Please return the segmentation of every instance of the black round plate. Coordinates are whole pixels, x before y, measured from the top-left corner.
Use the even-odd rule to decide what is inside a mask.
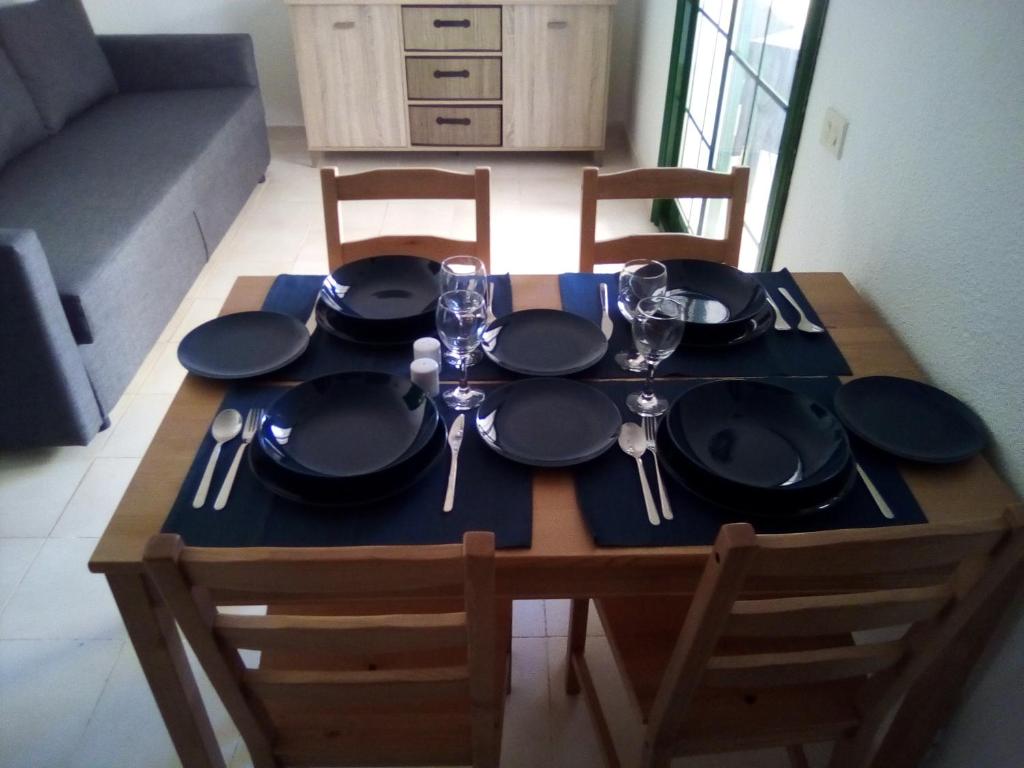
[[[542,467],[562,467],[580,464],[598,457],[615,444],[622,419],[619,410],[607,395],[591,386],[574,380],[554,378],[534,378],[510,383],[490,392],[478,411],[476,422],[477,429],[486,444],[501,455],[519,463]]]
[[[410,320],[396,321],[388,321],[356,322],[334,310],[325,302],[318,300],[316,307],[316,317],[318,326],[328,333],[345,341],[368,346],[392,346],[409,345],[418,338],[436,333],[436,323],[433,312]]]
[[[484,334],[482,347],[488,358],[506,370],[531,376],[562,376],[582,371],[598,363],[607,351],[608,343],[599,327],[587,319],[573,313],[547,309],[530,309],[507,314],[490,324]]]
[[[218,317],[195,328],[182,339],[177,350],[178,359],[184,368],[193,374],[207,378],[231,380],[250,378],[267,374],[286,366],[300,357],[309,345],[310,335],[302,322],[291,316],[275,312],[251,311]]]
[[[946,392],[921,382],[894,377],[873,376],[853,380],[841,387],[835,394],[835,404],[839,417],[851,432],[878,449],[895,456],[913,461],[942,464],[963,461],[979,453],[987,443],[986,429],[980,418],[965,404]]]
[[[783,387],[750,380],[721,380],[697,386],[681,395],[672,406],[666,420],[669,435],[678,450],[706,472],[739,487],[763,490],[781,496],[825,483],[843,471],[849,463],[851,454],[847,436],[838,420],[829,410],[815,400]]]
[[[292,473],[278,464],[263,450],[259,441],[253,442],[248,453],[250,467],[259,481],[273,493],[286,499],[315,506],[350,507],[369,504],[387,499],[404,491],[425,477],[445,453],[447,433],[443,422],[439,421],[434,433],[423,449],[408,461],[372,476],[357,478],[339,478],[317,477]]]
[[[683,338],[679,346],[680,349],[699,350],[703,349],[707,350],[731,347],[748,342],[761,337],[773,326],[775,315],[771,306],[766,304],[761,313],[740,323],[731,324],[726,333],[703,334],[695,330],[696,326],[688,324],[684,327]]]
[[[355,320],[386,321],[403,320],[434,312],[440,289],[440,263],[419,257],[402,255],[387,255],[364,259],[344,265],[332,273],[325,282],[320,296],[332,299],[340,313]]]
[[[737,335],[728,330],[761,313],[767,301],[766,293],[761,285],[751,275],[733,267],[714,262],[684,259],[666,261],[668,290],[680,291],[687,296],[692,307],[688,312],[688,324],[695,329],[694,334],[708,334],[710,338],[720,338],[720,334]]]
[[[428,443],[436,428],[439,418],[434,402],[418,387],[407,380],[381,373],[354,372],[335,374],[308,381],[293,388],[278,398],[268,410],[257,436],[261,447],[270,459],[290,472],[314,477],[353,478],[369,476],[400,465],[414,456]]]
[[[856,463],[851,459],[840,473],[824,484],[782,497],[763,490],[742,488],[714,476],[692,462],[676,448],[664,426],[657,435],[658,459],[669,476],[695,494],[743,519],[774,519],[793,518],[827,510],[843,500],[856,485]]]

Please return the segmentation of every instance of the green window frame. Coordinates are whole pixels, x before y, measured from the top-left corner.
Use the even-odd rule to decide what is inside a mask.
[[[771,270],[806,110],[812,79],[828,6],[828,0],[811,0],[792,83],[780,144],[778,160],[769,195],[757,270]],[[661,143],[658,164],[662,167],[676,167],[680,156],[687,102],[700,0],[678,0],[672,46]],[[676,200],[656,200],[653,205],[651,219],[663,232],[687,232],[687,227]]]

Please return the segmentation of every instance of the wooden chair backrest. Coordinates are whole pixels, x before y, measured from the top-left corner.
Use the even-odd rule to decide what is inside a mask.
[[[971,618],[973,612],[1024,560],[1024,507],[1018,507],[995,519],[985,522],[835,531],[790,535],[757,535],[748,524],[730,524],[721,528],[650,713],[648,741],[670,751],[697,688],[762,688],[830,685],[838,682],[859,685],[858,700],[865,724],[877,724]],[[733,654],[722,650],[749,645],[752,637],[788,648],[814,637],[813,649]],[[908,627],[899,639],[852,643],[851,632],[897,628]],[[748,597],[748,580],[762,594],[801,594],[797,597]]]
[[[384,169],[340,176],[335,168],[320,169],[329,266],[332,272],[343,264],[374,256],[389,254],[415,255],[439,261],[455,255],[469,255],[478,257],[490,272],[490,168],[478,167],[471,174],[435,169]],[[375,237],[345,242],[339,204],[346,201],[389,200],[417,200],[421,199],[474,200],[476,235],[474,241],[415,234]]]
[[[365,755],[331,754],[330,731],[354,727],[359,718],[376,716],[409,717],[441,707],[464,708],[471,718],[471,742],[465,745],[465,764],[496,766],[503,693],[497,668],[494,587],[494,536],[488,532],[469,532],[460,545],[340,548],[251,548],[219,549],[186,547],[177,535],[159,534],[149,541],[144,558],[148,570],[245,740],[256,768],[301,764],[305,758],[289,753],[289,745],[299,745],[298,754],[317,756],[317,764],[364,765]],[[418,654],[435,653],[443,660],[436,666],[347,669],[309,661],[320,657]],[[309,605],[327,605],[330,601],[405,604],[407,612],[385,615],[310,615]],[[408,612],[418,601],[440,595],[463,597],[464,611],[449,613]],[[291,668],[276,662],[272,668],[246,668],[241,649],[297,660]],[[221,612],[219,605],[273,604],[275,615],[240,615]],[[452,649],[463,649],[463,663],[448,665]],[[280,611],[290,604],[295,607],[291,614]]]
[[[738,266],[749,173],[748,167],[734,167],[729,174],[685,168],[645,168],[602,175],[593,167],[583,169],[582,190],[580,272],[593,272],[595,264],[620,264],[638,258],[665,260],[680,258],[705,260]],[[599,241],[595,240],[598,200],[633,199],[670,199],[694,198],[725,199],[729,200],[725,239],[718,239],[682,233],[641,234]]]

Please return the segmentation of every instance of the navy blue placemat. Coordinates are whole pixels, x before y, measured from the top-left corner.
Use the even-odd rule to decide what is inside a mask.
[[[738,520],[735,514],[696,496],[663,472],[675,520],[662,522],[656,527],[649,524],[645,513],[635,462],[615,447],[597,460],[576,468],[574,473],[577,498],[587,526],[598,546],[681,546],[712,544],[721,525]],[[925,523],[925,517],[893,460],[862,444],[853,444],[855,457],[894,511],[895,520],[883,518],[860,478],[847,498],[832,509],[784,522],[749,520],[760,533],[782,533]],[[840,384],[836,378],[776,379],[771,382],[811,396],[832,410],[832,395]],[[639,386],[630,382],[592,383],[611,397],[627,420],[640,421],[625,406],[625,397]],[[701,381],[656,381],[658,392],[673,399]],[[651,488],[657,500],[657,487],[652,458],[648,453],[644,459]]]
[[[331,373],[360,370],[377,371],[408,377],[409,365],[412,361],[412,345],[377,347],[359,344],[338,338],[318,328],[310,341],[309,349],[296,361],[266,378],[275,381],[304,381]],[[275,279],[261,309],[289,314],[306,323],[325,277],[312,275],[280,275]],[[494,312],[498,316],[512,312],[512,297],[511,280],[507,274],[490,276],[494,289]],[[514,377],[485,358],[470,370],[471,378],[480,381],[504,381]],[[449,380],[457,379],[457,373],[445,363],[442,379]]]
[[[772,329],[758,339],[729,348],[709,350],[680,348],[675,354],[659,365],[657,374],[714,377],[741,377],[849,375],[851,370],[829,333],[807,334],[795,330],[797,320],[795,312],[775,289],[786,287],[804,308],[811,320],[823,324],[787,269],[779,272],[753,274],[772,295],[785,317],[794,327],[792,332],[778,332]],[[588,376],[596,378],[621,378],[633,375],[623,371],[614,361],[614,354],[628,347],[632,349],[632,338],[629,324],[616,308],[617,274],[584,274],[570,273],[558,276],[563,308],[599,323],[601,314],[598,285],[603,282],[608,285],[613,331],[608,353],[600,363],[586,372]],[[669,285],[672,285],[672,262],[668,261]]]
[[[214,443],[208,434],[203,441],[162,530],[180,534],[188,545],[219,547],[262,546],[339,546],[456,543],[469,530],[487,530],[495,532],[497,548],[529,547],[532,539],[532,470],[499,457],[483,443],[467,415],[467,426],[460,456],[455,507],[451,514],[441,512],[450,464],[450,453],[446,448],[445,454],[421,481],[397,497],[364,507],[346,508],[311,507],[279,498],[266,490],[252,472],[246,459],[242,462],[228,503],[222,511],[211,508],[240,440],[231,441],[223,448],[205,507],[193,510],[192,500]],[[251,385],[231,390],[220,408],[236,408],[244,415],[251,406],[267,406],[285,390],[279,385]],[[456,415],[439,401],[439,409],[449,426]]]

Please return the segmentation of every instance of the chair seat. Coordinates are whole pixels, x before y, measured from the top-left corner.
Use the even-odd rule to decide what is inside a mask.
[[[713,745],[724,742],[735,744],[728,749],[744,749],[783,743],[800,743],[805,732],[820,740],[823,731],[836,737],[859,723],[854,697],[862,681],[844,681],[822,685],[764,689],[714,689],[705,687],[698,692],[680,732],[681,752],[703,753],[714,750]],[[604,598],[595,600],[597,610],[630,695],[646,723],[690,604],[690,597],[648,597]],[[795,651],[853,642],[852,635],[839,637],[784,638],[778,641],[761,638],[727,638],[716,652],[722,655]],[[779,737],[792,732],[792,739]]]

